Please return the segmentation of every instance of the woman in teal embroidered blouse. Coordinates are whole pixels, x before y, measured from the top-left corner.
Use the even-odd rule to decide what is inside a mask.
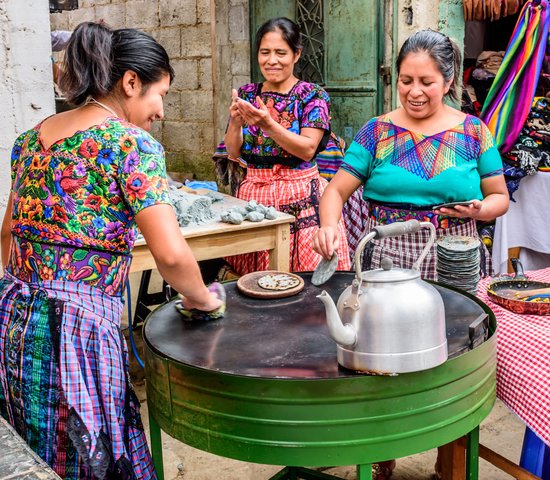
[[[368,204],[367,234],[374,225],[415,218],[433,223],[439,235],[462,235],[477,236],[475,220],[492,220],[508,209],[508,196],[502,173],[502,163],[492,137],[486,126],[477,118],[463,113],[444,103],[446,96],[458,100],[457,93],[461,56],[457,46],[446,36],[433,30],[425,30],[412,35],[402,47],[397,60],[398,88],[401,107],[367,122],[360,130],[346,153],[344,163],[327,188],[320,202],[321,227],[314,238],[314,249],[328,259],[340,241],[333,225],[339,220],[343,204],[359,186],[363,185],[363,195]],[[402,268],[411,268],[425,242],[424,231],[416,234],[373,242],[364,259],[364,268],[379,268],[382,252]],[[421,265],[422,277],[436,279],[435,247]],[[435,209],[436,205],[465,200],[469,205]],[[490,270],[489,255],[482,260],[482,270]]]
[[[491,220],[507,211],[509,199],[502,172],[502,162],[487,127],[478,119],[446,105],[443,99],[448,96],[458,101],[457,93],[461,56],[457,46],[447,36],[433,30],[424,30],[413,35],[404,43],[397,58],[398,90],[401,107],[366,123],[360,130],[346,153],[343,164],[323,194],[320,204],[320,226],[313,241],[314,249],[328,260],[339,243],[336,225],[340,218],[344,203],[359,186],[363,185],[363,196],[368,204],[365,235],[375,226],[411,219],[433,222],[438,236],[449,235],[477,236],[476,220]],[[422,230],[415,233],[392,238],[370,240],[363,256],[363,269],[379,268],[382,256],[390,258],[396,266],[410,269],[419,256],[429,236],[428,231]],[[420,266],[421,278],[437,280],[435,244]],[[395,465],[394,460],[379,464],[376,480],[389,478]],[[481,243],[481,271],[490,273],[490,257]],[[442,203],[467,201],[469,205],[452,208],[434,208]]]

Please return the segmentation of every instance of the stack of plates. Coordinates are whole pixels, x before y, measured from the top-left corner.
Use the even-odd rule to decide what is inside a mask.
[[[473,237],[463,236],[444,236],[437,240],[436,244],[437,258],[437,267],[438,281],[464,290],[470,293],[475,294],[480,277],[480,252],[479,248],[481,244],[479,239]]]

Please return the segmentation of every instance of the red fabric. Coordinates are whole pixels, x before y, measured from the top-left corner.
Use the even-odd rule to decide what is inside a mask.
[[[512,312],[492,302],[488,297],[486,291],[491,278],[485,278],[479,283],[477,296],[493,310],[497,319],[497,396],[533,430],[546,444],[550,446],[550,316],[523,315]],[[550,283],[550,268],[527,272],[528,279]]]
[[[248,201],[253,199],[266,206],[273,206],[277,210],[295,215],[298,220],[291,226],[290,245],[290,271],[313,271],[322,257],[312,250],[312,239],[318,228],[318,202],[328,182],[320,177],[317,167],[301,170],[285,168],[280,165],[276,165],[271,169],[247,169],[247,176],[239,187],[238,198]],[[256,271],[268,270],[269,266],[269,256],[267,251],[232,256],[226,259],[236,273],[240,275]],[[337,252],[339,257],[338,270],[349,270],[351,266],[349,256],[344,223],[340,220],[339,228],[340,244]]]

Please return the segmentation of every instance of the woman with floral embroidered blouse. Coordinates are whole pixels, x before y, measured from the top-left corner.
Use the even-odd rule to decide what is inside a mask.
[[[148,133],[153,121],[163,118],[163,101],[174,74],[166,52],[151,36],[133,29],[112,30],[95,23],[83,23],[76,28],[67,47],[61,87],[69,100],[80,107],[47,118],[15,140],[11,160],[12,189],[2,228],[1,248],[4,277],[0,279],[0,414],[8,420],[36,453],[63,479],[156,479],[139,412],[139,403],[129,382],[127,349],[120,328],[124,289],[131,263],[131,252],[139,227],[164,279],[184,296],[185,307],[211,312],[224,307],[218,296],[204,285],[197,263],[181,234],[168,196],[163,147]]]
[[[312,237],[319,223],[318,216],[319,199],[327,183],[320,175],[315,160],[316,155],[334,141],[330,134],[330,101],[325,91],[318,85],[300,80],[294,74],[294,67],[302,52],[301,36],[298,26],[287,18],[282,17],[269,20],[260,27],[256,35],[256,57],[265,82],[248,84],[232,92],[232,101],[229,111],[229,122],[223,143],[218,147],[214,159],[228,159],[246,168],[246,176],[238,186],[237,197],[246,200],[254,200],[295,216],[296,220],[291,226],[290,251],[290,271],[306,271],[315,269],[321,258],[311,247]],[[227,259],[234,271],[240,275],[255,271],[268,269],[269,260],[267,251],[234,256]],[[345,239],[338,250],[338,269],[349,270],[350,264]],[[345,238],[344,224],[340,222],[338,226],[341,235]]]

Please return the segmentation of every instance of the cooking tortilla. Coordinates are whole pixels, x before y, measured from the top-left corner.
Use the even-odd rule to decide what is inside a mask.
[[[300,282],[297,277],[282,273],[277,274],[269,274],[263,276],[258,279],[258,285],[262,288],[268,290],[284,291],[298,286]]]

